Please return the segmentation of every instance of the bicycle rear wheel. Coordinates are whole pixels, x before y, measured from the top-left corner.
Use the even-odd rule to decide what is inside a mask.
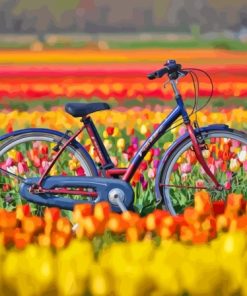
[[[54,149],[60,141],[61,141],[60,147],[68,140],[66,139],[61,140],[61,137],[47,132],[36,132],[27,133],[12,137],[0,146],[0,167],[11,172],[20,177],[24,178],[28,178],[41,176],[56,154],[57,153]],[[65,150],[58,159],[49,174],[49,176],[57,175],[82,176],[97,176],[97,171],[93,162],[93,161],[88,154],[71,143]],[[19,191],[19,181],[7,175],[0,175],[0,185],[1,191],[0,206],[9,209],[14,209],[17,204],[26,203],[21,198]],[[45,207],[31,204],[32,214],[41,214],[44,208]],[[70,194],[69,198],[82,199],[82,196],[71,196]]]
[[[219,183],[224,186],[223,191],[216,190],[212,181],[204,171],[198,161],[192,148],[192,143],[189,137],[173,151],[166,162],[161,171],[159,181],[159,188],[162,199],[162,207],[169,210],[173,215],[182,213],[186,207],[194,205],[194,195],[196,191],[205,190],[209,192],[212,200],[226,200],[228,194],[233,193],[242,194],[247,199],[247,134],[233,129],[229,129],[225,131],[218,130],[202,132],[205,143],[202,153],[210,169],[216,177]]]

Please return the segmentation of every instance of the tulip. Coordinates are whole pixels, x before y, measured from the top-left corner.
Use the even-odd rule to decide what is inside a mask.
[[[108,136],[112,136],[114,133],[114,127],[108,127],[107,126],[106,131],[108,135]]]
[[[160,152],[161,152],[160,148],[154,148],[153,151],[153,155],[156,156],[160,156]]]
[[[204,150],[203,149],[202,154],[205,159],[208,159],[210,156],[210,151],[208,150]]]
[[[74,207],[73,214],[73,218],[74,222],[78,222],[83,218],[87,216],[89,216],[93,214],[93,208],[92,204],[88,203],[84,203],[86,204],[76,204]]]
[[[153,166],[156,170],[158,168],[160,161],[156,159],[154,159],[153,162]]]
[[[16,217],[18,220],[22,220],[25,217],[30,216],[31,213],[30,206],[29,204],[24,204],[26,205],[17,205],[16,208]]]
[[[185,164],[181,164],[180,169],[181,167],[181,172],[184,173],[190,173],[192,169],[192,166],[188,163],[183,163]]]
[[[117,141],[117,145],[118,149],[122,151],[123,149],[124,151],[125,145],[125,139],[123,138],[119,138]]]
[[[182,182],[186,182],[188,178],[188,174],[187,173],[183,173],[181,176],[181,178]]]
[[[111,211],[111,207],[109,203],[107,202],[101,202],[96,204],[94,208],[94,215],[98,221],[106,221],[110,216]]]
[[[198,179],[196,182],[196,187],[200,187],[198,188],[203,187],[205,186],[205,181],[201,179]]]
[[[145,180],[141,183],[143,191],[146,191],[148,187],[148,181]]]
[[[148,162],[150,162],[152,159],[153,155],[151,151],[147,151],[149,152],[145,155],[144,160]]]
[[[140,133],[143,135],[145,135],[146,134],[148,130],[145,124],[142,124],[140,129]]]
[[[243,150],[238,153],[238,157],[241,162],[243,162],[247,160],[247,151]]]
[[[229,165],[230,171],[235,172],[237,172],[239,170],[240,166],[240,164],[238,160],[236,159],[231,158],[230,163],[230,167]]]
[[[83,168],[81,166],[77,168],[76,171],[77,176],[85,176],[85,172]]]
[[[148,176],[150,179],[154,179],[156,175],[155,169],[150,168],[148,171]]]
[[[136,137],[132,137],[131,140],[131,144],[134,145],[138,146],[138,138]]]
[[[181,128],[180,126],[179,132],[180,137],[181,136],[185,134],[187,131],[186,127],[182,126]]]
[[[216,169],[220,169],[221,166],[223,162],[223,160],[221,159],[217,160],[215,162],[215,167]]]
[[[246,172],[247,172],[247,160],[243,163],[243,167]]]
[[[105,139],[103,143],[104,143],[104,145],[108,151],[109,150],[112,148],[112,142],[110,140],[106,139]]]

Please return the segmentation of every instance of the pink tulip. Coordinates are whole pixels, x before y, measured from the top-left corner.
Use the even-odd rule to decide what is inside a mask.
[[[192,166],[188,163],[183,163],[185,164],[181,164],[181,172],[184,173],[190,173],[192,169]]]
[[[13,166],[14,164],[14,160],[13,159],[9,157],[9,159],[8,157],[5,163],[6,167]]]
[[[231,171],[227,171],[226,174],[227,179],[228,181],[232,179],[232,172]]]
[[[26,164],[24,163],[18,163],[17,166],[19,174],[25,174],[23,173],[27,172],[28,168]]]
[[[216,169],[215,165],[211,164],[208,165],[208,166],[210,170],[212,173],[213,174],[215,175],[216,173]]]
[[[81,167],[80,167],[76,169],[77,176],[85,176],[85,172],[83,168]]]
[[[179,130],[179,135],[181,136],[186,133],[187,130],[186,127],[182,126]]]
[[[223,162],[223,160],[221,159],[217,160],[215,162],[215,168],[218,169],[220,168]]]
[[[37,141],[33,142],[33,148],[39,148],[41,144],[41,141]]]
[[[236,140],[232,140],[232,147],[239,147],[240,146],[240,142]]]
[[[160,154],[160,150],[161,152],[160,148],[154,148],[153,151],[154,151],[153,155],[155,156],[159,156]]]
[[[155,173],[155,169],[151,168],[148,170],[148,176],[150,179],[154,179],[156,174]]]
[[[231,188],[231,184],[228,180],[228,182],[225,182],[224,186],[226,190],[230,190]]]

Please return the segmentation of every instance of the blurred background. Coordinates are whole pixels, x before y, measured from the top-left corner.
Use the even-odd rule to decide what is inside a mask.
[[[245,105],[247,96],[245,88],[247,63],[247,3],[243,0],[230,1],[210,0],[152,0],[148,1],[134,0],[126,2],[117,0],[70,0],[37,1],[29,0],[0,0],[0,104],[3,109],[25,109],[41,105],[45,108],[64,104],[67,100],[77,100],[88,101],[107,100],[114,106],[121,105],[125,106],[159,104],[165,100],[168,106],[171,102],[172,94],[170,89],[163,91],[161,81],[149,82],[146,78],[147,73],[161,67],[167,59],[175,59],[185,67],[199,67],[209,72],[215,84],[215,97],[214,106],[220,107],[234,104]],[[191,81],[185,80],[181,85],[182,92],[188,99],[194,97]],[[210,94],[210,82],[202,76],[201,93],[202,100]]]

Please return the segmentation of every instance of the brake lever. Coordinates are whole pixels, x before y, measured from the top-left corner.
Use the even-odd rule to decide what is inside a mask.
[[[179,79],[183,78],[184,77],[188,74],[188,72],[183,70],[184,71],[179,71],[177,72],[178,74],[178,78],[174,81],[177,83]],[[164,86],[165,89],[167,85],[168,84],[170,83],[170,79],[169,79],[164,83],[163,87]]]

